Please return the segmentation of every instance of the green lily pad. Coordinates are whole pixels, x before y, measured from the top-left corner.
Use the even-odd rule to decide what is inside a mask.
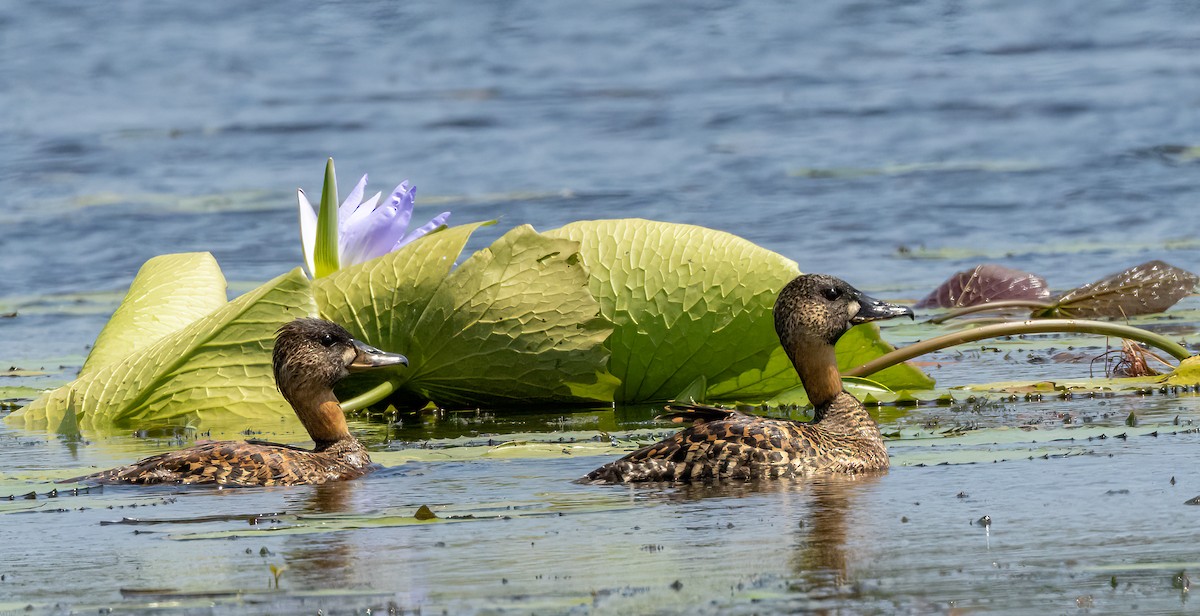
[[[527,225],[512,230],[447,273],[476,224],[453,227],[421,239],[379,259],[341,270],[315,283],[317,301],[322,314],[345,325],[354,334],[383,349],[407,355],[410,366],[381,374],[400,392],[450,407],[535,405],[611,401],[615,383],[605,370],[608,354],[602,344],[612,329],[588,289],[588,276],[580,260],[578,242],[539,234]]]
[[[616,392],[616,401],[626,403],[665,400],[684,390],[700,376],[707,378],[709,399],[752,399],[796,386],[797,378],[775,335],[771,311],[777,292],[800,272],[794,262],[734,235],[700,227],[634,219],[575,222],[546,234],[579,241],[584,261],[591,273],[590,288],[600,302],[603,315],[616,325],[607,347],[613,352],[608,369],[623,382]]]
[[[1200,356],[1194,356],[1183,360],[1172,372],[1160,378],[1160,382],[1166,385],[1173,386],[1188,386],[1195,387],[1200,386]]]
[[[42,390],[33,387],[17,385],[15,386],[4,386],[0,385],[0,400],[7,400],[27,398],[31,399],[40,394]]]
[[[217,263],[210,253],[182,253],[158,256],[150,259],[140,269],[123,301],[98,336],[89,355],[80,372],[80,376],[85,376],[107,364],[121,360],[227,304],[225,279]]]
[[[288,406],[277,391],[273,378],[270,353],[277,328],[292,319],[317,313],[308,280],[298,268],[267,283],[180,330],[119,360],[106,363],[69,384],[47,393],[5,419],[28,429],[48,429],[72,424],[64,419],[72,397],[79,408],[75,424],[83,432],[162,424],[190,424],[198,427],[235,421],[258,422],[292,416]]]
[[[422,237],[396,251],[370,261],[342,269],[313,283],[314,293],[319,310],[323,317],[340,323],[361,339],[388,351],[404,353],[413,365],[415,358],[410,348],[412,331],[436,291],[450,271],[470,236],[480,227],[490,223],[474,223],[447,228],[440,232]],[[409,371],[402,368],[397,370],[400,375]]]
[[[603,315],[616,326],[607,344],[612,353],[608,370],[623,381],[616,393],[615,402],[628,403],[667,400],[686,390],[694,399],[697,379],[704,377],[707,388],[704,398],[711,400],[760,400],[800,385],[798,378],[775,333],[772,311],[778,290],[800,273],[796,263],[737,236],[701,227],[636,219],[579,221],[546,234],[580,241],[580,251],[591,275],[590,288],[600,303]],[[879,338],[878,327],[854,327],[837,345],[840,367],[856,366],[893,349]],[[903,364],[871,377],[890,388],[930,388],[934,381],[916,369]]]

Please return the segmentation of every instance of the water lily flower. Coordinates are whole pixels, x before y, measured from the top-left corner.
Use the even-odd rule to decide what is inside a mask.
[[[377,193],[369,199],[362,200],[368,178],[365,174],[346,199],[338,207],[332,158],[327,164],[325,184],[319,212],[308,200],[303,190],[298,190],[301,238],[308,270],[314,278],[327,275],[342,267],[364,262],[389,253],[445,225],[451,212],[444,212],[416,229],[409,230],[414,204],[416,188],[406,180],[396,187],[384,204],[379,204],[382,193]],[[336,240],[336,249],[331,245]]]

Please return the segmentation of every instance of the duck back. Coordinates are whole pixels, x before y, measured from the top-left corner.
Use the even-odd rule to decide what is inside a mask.
[[[865,472],[888,468],[888,457],[878,430],[868,417],[865,424],[842,424],[833,430],[825,426],[782,419],[765,418],[727,409],[694,405],[671,405],[665,417],[678,421],[692,419],[696,424],[658,443],[645,447],[589,473],[582,481],[595,483],[656,482],[691,482],[772,478],[803,475],[819,472]]]
[[[220,441],[204,443],[189,448],[148,457],[134,464],[75,479],[100,483],[164,484],[210,484],[236,486],[265,486],[315,484],[356,478],[373,470],[374,466],[363,446],[355,440],[339,442],[328,448],[315,452],[280,444],[251,441]]]

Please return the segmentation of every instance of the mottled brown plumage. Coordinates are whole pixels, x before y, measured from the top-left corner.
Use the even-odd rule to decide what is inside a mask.
[[[834,343],[854,324],[912,314],[910,309],[871,299],[838,278],[822,275],[801,275],[783,288],[774,307],[775,327],[781,342],[793,363],[815,408],[812,423],[759,417],[732,410],[696,405],[670,405],[664,418],[694,422],[692,426],[660,442],[641,449],[589,473],[582,481],[613,483],[656,481],[681,482],[782,477],[824,472],[856,473],[888,468],[888,457],[880,432],[861,403],[843,390],[834,355]]]
[[[303,318],[284,325],[278,332],[273,353],[273,367],[277,387],[296,412],[315,444],[314,450],[260,441],[225,441],[201,443],[189,448],[149,457],[135,463],[72,480],[106,483],[159,484],[209,484],[251,486],[314,484],[355,478],[370,472],[372,465],[368,452],[349,432],[341,407],[332,391],[333,386],[352,371],[408,363],[404,356],[380,351],[356,340],[341,326],[321,319]]]

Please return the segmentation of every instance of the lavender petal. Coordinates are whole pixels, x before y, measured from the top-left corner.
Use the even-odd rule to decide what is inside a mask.
[[[316,238],[317,214],[313,207],[302,190],[297,190],[297,196],[299,211],[301,241],[306,265],[311,276],[315,276],[315,267],[314,258]]]
[[[397,214],[396,207],[386,204],[371,211],[365,218],[361,218],[351,227],[346,230],[341,237],[343,261],[344,265],[360,263],[369,259],[368,254],[373,238],[387,232]]]
[[[364,220],[368,219],[372,212],[376,209],[381,193],[377,193],[372,198],[364,202],[350,214],[348,218],[340,219],[339,227],[343,234],[360,225]]]
[[[385,204],[379,207],[376,211],[386,210],[388,213],[371,222],[370,230],[364,234],[361,240],[359,258],[363,261],[379,257],[391,251],[397,240],[403,236],[411,220],[416,188],[409,186],[407,180],[396,187]]]
[[[443,212],[420,227],[411,231],[399,240],[392,248],[393,251],[423,236],[444,225],[450,216],[450,212]]]
[[[360,206],[368,178],[368,174],[364,174],[355,187],[341,204],[338,210],[339,230],[341,229],[343,222],[348,220],[351,214]]]

